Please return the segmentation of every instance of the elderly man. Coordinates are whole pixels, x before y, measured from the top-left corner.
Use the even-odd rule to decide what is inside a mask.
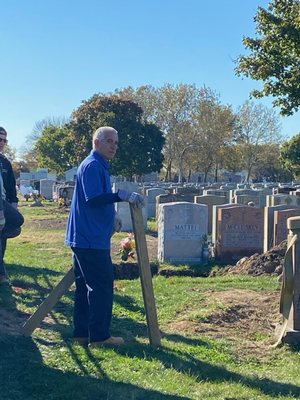
[[[115,156],[118,145],[118,133],[113,127],[99,127],[93,135],[93,149],[80,165],[77,172],[76,183],[67,228],[66,243],[71,246],[73,253],[73,264],[75,276],[74,323],[74,341],[84,345],[88,344],[92,347],[102,346],[121,345],[125,341],[120,337],[111,336],[109,331],[112,316],[113,294],[113,267],[110,255],[110,243],[113,232],[118,229],[119,223],[115,213],[114,202],[126,201],[134,204],[139,207],[144,205],[143,197],[137,193],[120,190],[116,193],[112,193],[109,172],[109,161]]]

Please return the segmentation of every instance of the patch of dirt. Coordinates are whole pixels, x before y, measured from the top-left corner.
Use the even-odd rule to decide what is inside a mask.
[[[56,218],[40,219],[25,221],[26,227],[30,229],[38,229],[42,230],[45,229],[50,230],[65,229],[67,224],[67,220],[68,219],[64,218],[54,217]]]
[[[225,338],[233,343],[239,349],[239,355],[244,356],[256,355],[261,358],[267,355],[268,346],[275,342],[274,330],[276,325],[281,322],[281,317],[279,313],[279,293],[260,292],[249,290],[242,290],[234,289],[220,292],[212,291],[207,293],[208,298],[212,297],[214,302],[221,304],[217,310],[203,320],[196,321],[191,317],[189,320],[189,314],[185,315],[179,315],[176,321],[172,322],[161,327],[164,332],[183,334],[190,336],[201,335],[215,339],[220,339]],[[268,343],[266,346],[266,339]]]
[[[217,275],[232,274],[244,274],[256,276],[263,275],[275,274],[279,276],[282,274],[283,262],[286,250],[287,250],[287,242],[286,240],[275,246],[268,251],[262,254],[261,255],[257,253],[249,257],[245,257],[240,260],[233,266],[227,266],[211,273],[211,276]]]

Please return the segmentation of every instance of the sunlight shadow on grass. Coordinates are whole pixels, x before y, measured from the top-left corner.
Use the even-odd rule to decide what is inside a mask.
[[[265,378],[255,378],[230,371],[223,367],[216,365],[210,364],[195,357],[190,355],[188,351],[177,351],[163,346],[155,349],[148,345],[137,342],[126,346],[117,348],[115,351],[125,356],[134,358],[138,357],[142,359],[153,360],[158,360],[167,368],[174,369],[181,373],[192,375],[199,382],[203,381],[218,382],[235,382],[261,391],[262,393],[275,396],[284,395],[294,396],[299,398],[300,394],[300,387],[292,384],[277,382],[273,380]]]
[[[44,358],[47,353],[47,343],[38,342],[31,338],[4,336],[0,334],[0,343],[1,359],[5,367],[1,371],[1,393],[5,393],[6,398],[12,400],[17,400],[21,398],[25,400],[48,398],[50,392],[53,398],[79,400],[83,398],[96,399],[116,399],[121,400],[136,399],[147,400],[145,399],[158,400],[188,400],[188,398],[174,395],[163,394],[158,391],[147,389],[128,383],[117,382],[108,378],[100,366],[99,357],[94,356],[88,349],[87,353],[90,361],[95,365],[99,376],[95,377],[91,376],[85,367],[81,364],[81,374],[72,372],[65,371],[62,363],[53,368],[45,364]],[[75,356],[75,351],[72,350],[77,361],[80,365],[79,356]],[[37,344],[37,342],[43,349],[42,354]],[[14,360],[18,360],[17,364]]]

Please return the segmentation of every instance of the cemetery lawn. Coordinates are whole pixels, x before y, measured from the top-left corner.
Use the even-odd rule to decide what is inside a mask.
[[[73,287],[65,294],[31,337],[22,337],[21,326],[64,275],[71,265],[71,252],[64,244],[64,238],[67,213],[52,203],[46,203],[44,208],[30,208],[26,202],[21,202],[20,209],[26,220],[21,236],[8,242],[6,262],[12,286],[0,286],[0,399],[19,400],[82,400],[199,399],[203,400],[295,399],[300,398],[300,365],[299,348],[293,348],[286,345],[276,349],[269,347],[274,341],[274,326],[279,320],[278,307],[280,287],[276,276],[256,276],[228,275],[211,277],[155,276],[153,280],[159,321],[163,337],[161,348],[149,347],[140,280],[116,280],[115,285],[115,297],[112,333],[124,337],[126,344],[118,348],[88,349],[72,343],[72,305]],[[150,259],[155,259],[155,246],[154,223],[148,236]],[[113,250],[114,261],[119,262],[118,248],[119,242],[126,234],[115,234]]]

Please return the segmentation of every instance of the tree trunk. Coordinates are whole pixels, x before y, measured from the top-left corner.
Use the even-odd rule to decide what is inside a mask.
[[[182,162],[180,162],[179,169],[178,179],[178,183],[182,183],[183,171]]]
[[[215,170],[215,182],[218,182],[218,166],[216,163]]]
[[[173,160],[169,159],[167,165],[164,181],[171,181],[171,175],[172,161]]]
[[[246,182],[249,182],[251,174],[252,169],[251,165],[250,167],[248,167],[247,175]]]

